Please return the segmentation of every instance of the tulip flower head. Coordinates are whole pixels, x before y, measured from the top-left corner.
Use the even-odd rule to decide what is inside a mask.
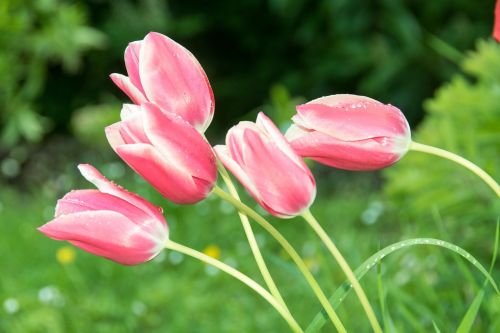
[[[496,3],[495,7],[494,22],[493,35],[494,39],[498,42],[500,42],[500,0],[497,0]]]
[[[143,198],[131,193],[109,181],[90,165],[78,165],[82,175],[96,186],[98,190],[81,190],[71,191],[58,201],[55,214],[56,218],[37,229],[49,237],[58,240],[65,240],[82,249],[93,254],[107,258],[124,265],[135,265],[152,259],[162,250],[169,237],[168,227],[160,208],[154,206]]]
[[[286,136],[294,149],[300,156],[310,158],[320,163],[342,169],[359,171],[380,169],[391,165],[397,161],[408,151],[411,140],[411,135],[408,123],[402,112],[394,106],[384,104],[368,97],[344,94],[339,94],[316,99],[305,104],[297,106],[297,113],[292,119],[294,123],[287,132]]]
[[[105,132],[109,143],[118,155],[133,169],[144,178],[164,196],[176,204],[189,204],[197,202],[203,199],[208,195],[215,183],[217,176],[215,157],[211,147],[205,139],[197,130],[181,117],[172,113],[162,110],[153,103],[145,103],[140,106],[132,105],[124,105],[121,114],[121,121],[107,127]]]
[[[269,118],[260,112],[255,123],[244,121],[230,129],[226,137],[226,146],[220,145],[214,147],[215,152],[224,165],[234,174],[258,203],[271,214],[282,217],[292,217],[299,214],[310,206],[314,200],[316,192],[315,181],[310,171],[303,161],[293,150],[282,134]]]
[[[125,63],[128,76],[114,73],[110,77],[119,88],[129,96],[133,103],[139,105],[146,102],[152,102],[156,104],[162,109],[172,112],[180,116],[201,132],[204,132],[212,120],[214,112],[214,96],[207,77],[203,69],[197,60],[187,49],[164,35],[152,31],[143,40],[130,43],[125,51]]]

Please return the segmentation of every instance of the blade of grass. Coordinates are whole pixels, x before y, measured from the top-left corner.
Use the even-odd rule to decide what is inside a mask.
[[[484,298],[485,290],[487,285],[487,281],[485,280],[482,287],[478,293],[475,297],[461,321],[461,322],[456,332],[459,333],[466,333],[470,332],[478,313],[481,304]],[[499,243],[500,233],[499,221],[497,219],[494,248],[492,260],[490,266],[489,272],[491,273],[492,270],[496,261]]]
[[[435,333],[441,333],[441,331],[437,325],[434,320],[432,322],[434,330],[435,330]]]
[[[469,308],[463,318],[456,332],[459,333],[466,333],[470,332],[484,297],[486,284],[478,293],[475,297]]]
[[[382,263],[379,261],[377,264],[377,286],[382,316],[383,324],[383,329],[385,333],[391,333],[396,331],[391,317],[387,307],[386,296],[387,298],[387,291],[384,287],[382,277]]]
[[[459,246],[442,240],[430,238],[415,238],[398,242],[388,246],[374,254],[369,258],[354,271],[355,276],[359,280],[375,265],[386,256],[399,250],[419,245],[428,245],[441,247],[451,251],[463,257],[485,276],[486,280],[490,283],[498,294],[500,294],[500,292],[494,280],[485,268],[481,265],[477,259],[468,252]],[[330,302],[334,308],[337,308],[344,298],[351,290],[349,282],[345,281],[334,293],[330,298]],[[326,314],[321,310],[315,317],[306,329],[306,333],[316,332],[324,325],[327,320]]]

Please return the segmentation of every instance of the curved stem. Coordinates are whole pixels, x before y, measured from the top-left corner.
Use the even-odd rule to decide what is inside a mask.
[[[470,170],[479,177],[495,192],[498,197],[500,197],[500,187],[498,183],[489,175],[482,169],[473,163],[466,159],[460,156],[445,150],[438,148],[415,142],[411,142],[410,146],[410,150],[422,152],[438,156],[452,161]]]
[[[245,214],[238,212],[243,228],[255,260],[263,278],[271,293],[282,305],[289,313],[289,310],[278,289],[268,269],[261,253],[257,242],[248,218]],[[230,192],[232,196],[239,200],[239,196],[235,187],[231,180],[229,175],[224,167],[221,162],[217,159],[218,168],[220,173]]]
[[[286,311],[276,299],[266,290],[256,282],[244,274],[228,265],[202,253],[193,249],[170,240],[165,244],[165,248],[176,251],[199,260],[205,263],[213,266],[221,270],[240,281],[255,291],[273,306],[287,322],[294,332],[302,333],[303,331],[288,311]]]
[[[250,217],[265,229],[283,248],[295,263],[298,268],[303,275],[315,294],[331,320],[338,332],[345,333],[346,330],[326,296],[312,274],[308,269],[306,265],[300,256],[292,246],[280,232],[276,229],[265,219],[259,214],[249,207],[237,199],[228,194],[218,187],[214,187],[214,193],[224,200],[230,203]]]
[[[382,330],[378,322],[375,314],[362,288],[345,259],[332,241],[308,209],[302,215],[319,237],[335,259],[347,277],[358,297],[367,315],[373,330],[377,333],[382,333]]]

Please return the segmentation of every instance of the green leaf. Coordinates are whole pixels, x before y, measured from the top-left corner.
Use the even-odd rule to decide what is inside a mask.
[[[485,281],[483,286],[475,297],[457,329],[456,333],[466,333],[470,332],[476,317],[485,294],[485,289],[487,281]],[[493,255],[490,267],[490,274],[492,270],[496,261],[498,248],[499,244],[500,234],[500,224],[497,219],[497,224],[495,236],[495,243],[494,248]]]
[[[456,332],[459,333],[466,333],[470,332],[471,329],[476,317],[481,304],[484,297],[484,286],[475,297],[469,308],[466,313],[461,322]]]
[[[432,321],[433,327],[436,333],[441,333],[441,331],[435,322],[436,321]]]

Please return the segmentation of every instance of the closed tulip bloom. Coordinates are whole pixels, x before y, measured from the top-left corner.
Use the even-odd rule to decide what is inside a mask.
[[[495,6],[494,21],[493,36],[496,41],[499,42],[500,42],[500,0],[497,0]]]
[[[208,195],[215,183],[217,175],[215,157],[210,145],[200,133],[186,121],[179,116],[165,111],[150,103],[145,103],[140,106],[130,105],[124,105],[121,114],[121,121],[107,127],[105,131],[108,141],[117,154],[134,170],[144,178],[165,197],[175,203],[182,204],[188,204],[197,202],[203,199]]]
[[[305,104],[297,106],[297,113],[292,119],[294,123],[285,134],[294,149],[300,156],[310,158],[320,163],[340,169],[353,170],[373,170],[383,168],[391,165],[400,159],[408,150],[411,140],[411,135],[409,125],[402,112],[394,106],[384,104],[368,97],[344,94],[339,94],[316,99]]]
[[[292,217],[299,214],[310,206],[314,200],[316,192],[315,181],[310,171],[303,161],[293,150],[282,134],[269,118],[260,112],[255,123],[244,121],[230,129],[226,137],[226,146],[219,145],[214,148],[217,155],[222,162],[239,180],[258,203],[271,214],[282,217]]]
[[[146,102],[153,102],[165,110],[169,110],[180,116],[201,132],[204,132],[212,120],[214,111],[214,96],[207,77],[203,69],[197,60],[187,49],[164,35],[152,31],[143,40],[130,43],[125,51],[125,63],[128,76],[114,73],[110,77],[119,88],[129,96],[133,103],[139,105]]]
[[[90,165],[80,165],[79,169],[84,177],[95,185],[99,189],[79,190],[71,191],[58,201],[55,213],[55,218],[38,229],[48,237],[58,240],[65,240],[82,249],[93,254],[107,258],[124,265],[135,265],[152,259],[162,250],[169,236],[168,227],[160,208],[156,207],[144,199],[132,193],[109,181]]]

